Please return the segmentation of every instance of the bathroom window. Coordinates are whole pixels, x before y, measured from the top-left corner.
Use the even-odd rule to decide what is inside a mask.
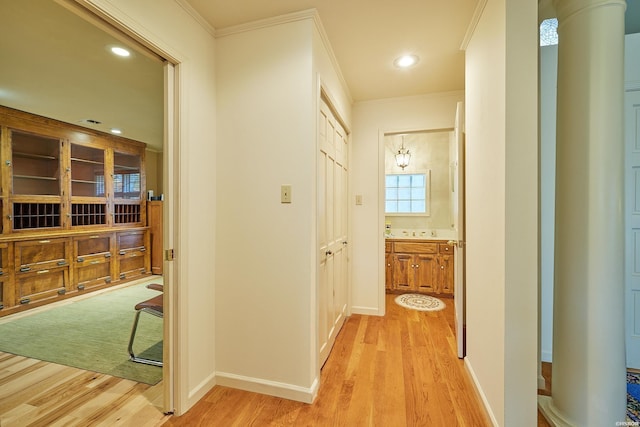
[[[429,179],[430,173],[401,174],[387,174],[385,180],[385,213],[393,215],[429,215]]]

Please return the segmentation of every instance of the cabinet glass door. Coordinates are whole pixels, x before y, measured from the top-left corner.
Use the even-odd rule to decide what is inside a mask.
[[[118,152],[114,152],[114,197],[117,199],[122,199],[141,200],[141,163],[140,156],[122,153]]]
[[[71,188],[72,196],[89,197],[105,197],[104,164],[104,150],[75,144],[71,144]]]
[[[54,138],[12,130],[11,135],[13,175],[13,195],[60,195],[60,141]]]

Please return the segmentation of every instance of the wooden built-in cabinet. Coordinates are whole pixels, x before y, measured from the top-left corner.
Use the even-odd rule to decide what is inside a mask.
[[[151,263],[152,274],[162,275],[163,269],[163,202],[159,200],[147,202],[147,217],[150,234]]]
[[[386,290],[402,292],[416,292],[434,294],[453,294],[453,271],[454,265],[453,250],[451,246],[444,242],[438,241],[388,239],[385,243],[386,276],[385,278]]]
[[[150,274],[149,235],[146,216],[144,156],[145,144],[135,141],[79,127],[0,106],[0,317],[94,289],[98,289]]]

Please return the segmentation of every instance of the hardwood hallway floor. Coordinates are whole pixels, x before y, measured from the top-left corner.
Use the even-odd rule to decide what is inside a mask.
[[[420,312],[399,307],[394,302],[394,295],[386,295],[387,313],[385,317],[354,315],[347,320],[322,371],[320,391],[313,405],[217,386],[211,391],[186,414],[180,417],[171,417],[164,426],[383,426],[387,427],[416,426],[458,426],[481,427],[491,425],[462,362],[456,357],[455,345],[453,299],[445,299],[446,309],[435,312]]]
[[[162,412],[161,407],[163,399],[162,383],[152,386],[111,376],[0,352],[0,427],[99,426],[125,426],[148,427],[159,426],[167,417]]]

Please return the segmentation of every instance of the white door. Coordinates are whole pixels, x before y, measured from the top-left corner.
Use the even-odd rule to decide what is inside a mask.
[[[465,203],[465,184],[464,175],[465,167],[464,161],[465,157],[464,124],[464,103],[458,102],[457,106],[454,133],[455,154],[452,160],[453,192],[454,192],[453,203],[453,210],[454,226],[457,230],[457,243],[454,247],[455,270],[454,277],[454,294],[455,316],[457,347],[457,353],[459,358],[464,358],[466,351],[465,341],[466,337],[465,312],[465,221],[464,217]]]
[[[640,369],[640,91],[625,93],[625,248],[625,280],[626,344],[626,362],[628,368]]]
[[[318,128],[319,149],[318,162],[318,199],[319,281],[318,294],[320,367],[325,363],[345,318],[347,305],[347,155],[347,135],[325,102],[321,100]]]

